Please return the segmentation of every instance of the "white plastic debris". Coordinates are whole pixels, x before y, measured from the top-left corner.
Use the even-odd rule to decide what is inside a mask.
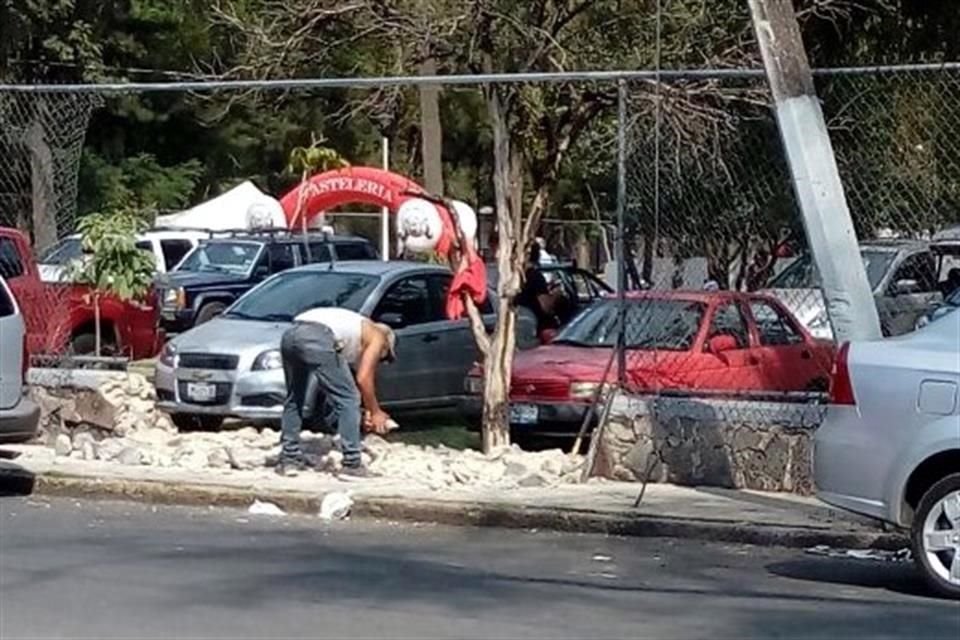
[[[892,551],[876,549],[853,549],[835,548],[825,545],[819,545],[806,549],[807,554],[833,558],[876,561],[883,562],[912,562],[912,555],[909,548],[904,548],[896,551]]]
[[[323,497],[321,504],[319,517],[324,520],[341,520],[347,517],[353,504],[353,500],[348,492],[332,492]]]
[[[592,558],[593,561],[600,562],[609,562],[612,560],[611,556],[602,554],[595,554]]]
[[[261,515],[266,516],[281,517],[287,515],[284,511],[274,503],[257,500],[248,508],[248,513],[252,515]]]

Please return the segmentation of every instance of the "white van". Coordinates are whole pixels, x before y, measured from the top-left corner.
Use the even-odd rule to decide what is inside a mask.
[[[25,345],[25,325],[16,301],[3,278],[0,276],[0,442],[21,441],[29,439],[36,434],[39,421],[39,407],[26,396],[25,377],[28,361]]]
[[[152,254],[155,259],[158,275],[172,271],[195,246],[202,240],[210,237],[209,232],[194,230],[149,230],[137,237],[137,247]],[[80,234],[74,234],[64,238],[41,253],[38,260],[38,267],[41,280],[45,282],[59,282],[64,279],[67,266],[71,263],[82,258],[82,240]]]

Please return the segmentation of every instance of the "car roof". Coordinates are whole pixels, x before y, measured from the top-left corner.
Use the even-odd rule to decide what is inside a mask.
[[[334,263],[320,263],[307,265],[288,270],[284,273],[303,272],[332,272],[367,275],[382,277],[386,275],[420,272],[431,272],[445,274],[450,274],[450,269],[445,266],[427,263],[410,261],[356,260],[350,261],[338,261]]]
[[[867,249],[888,251],[915,250],[924,250],[929,247],[929,243],[925,241],[913,239],[871,239],[860,242],[860,249]]]
[[[214,236],[206,239],[205,242],[253,242],[266,243],[270,242],[281,243],[303,243],[303,235],[296,235],[260,234],[252,233],[250,234],[239,234],[227,236]],[[307,241],[318,241],[328,243],[348,244],[371,243],[368,239],[361,236],[345,235],[335,235],[307,234]]]
[[[763,294],[724,290],[709,291],[705,290],[653,290],[628,291],[625,296],[627,300],[637,300],[652,299],[697,302],[708,304],[712,302],[735,301],[744,301],[754,299],[772,299],[771,297]],[[617,300],[616,293],[604,295],[606,299]]]

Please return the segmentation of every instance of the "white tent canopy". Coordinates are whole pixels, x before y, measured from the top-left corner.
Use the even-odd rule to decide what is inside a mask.
[[[285,228],[287,224],[282,208],[278,200],[261,192],[251,181],[247,181],[212,199],[181,212],[157,217],[156,227],[175,229],[198,229],[216,231],[257,228]]]

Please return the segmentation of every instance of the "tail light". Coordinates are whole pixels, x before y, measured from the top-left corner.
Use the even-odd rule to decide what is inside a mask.
[[[849,368],[849,359],[850,343],[846,342],[840,348],[835,359],[830,390],[830,400],[831,404],[853,406],[856,402],[851,378]]]
[[[29,353],[27,347],[27,342],[24,338],[22,349],[21,378],[22,384],[26,384],[28,371],[30,363],[30,358]]]

